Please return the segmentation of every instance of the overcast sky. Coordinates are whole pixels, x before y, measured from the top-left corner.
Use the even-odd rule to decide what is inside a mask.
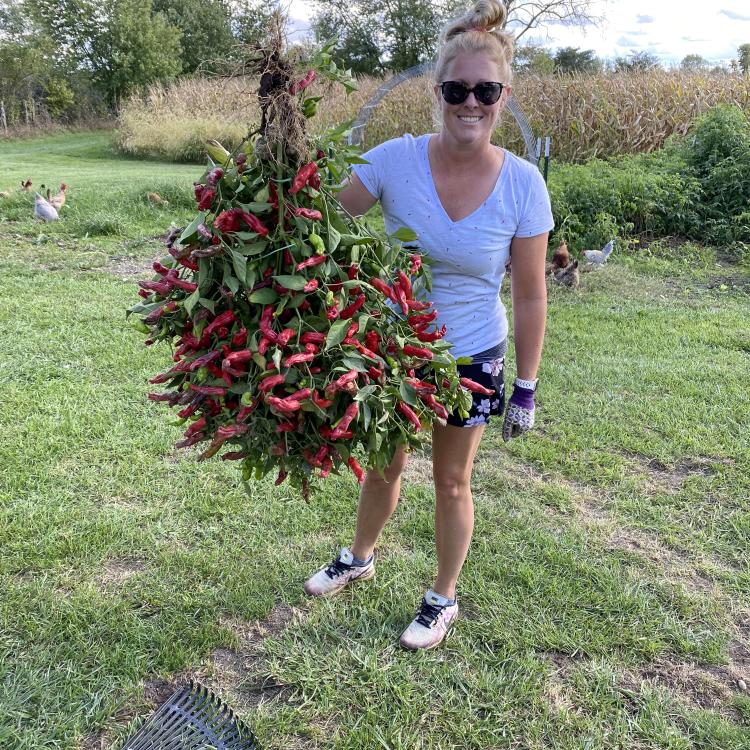
[[[739,45],[750,42],[750,0],[718,0],[714,3],[694,0],[597,0],[597,11],[605,19],[600,26],[586,28],[545,25],[533,32],[533,38],[552,50],[562,46],[570,46],[594,50],[599,57],[610,58],[627,55],[634,50],[644,50],[656,55],[666,64],[677,64],[686,54],[698,54],[713,62],[726,62],[736,57]],[[293,27],[304,33],[309,27],[314,5],[308,0],[287,0]]]

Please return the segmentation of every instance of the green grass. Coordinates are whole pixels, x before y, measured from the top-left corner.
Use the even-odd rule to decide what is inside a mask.
[[[580,292],[552,288],[536,432],[504,447],[497,423],[486,433],[475,470],[476,527],[472,548],[459,585],[462,616],[441,649],[419,655],[400,651],[396,641],[435,570],[431,488],[417,466],[381,542],[377,579],[324,602],[304,598],[300,582],[353,535],[357,488],[349,477],[333,477],[309,506],[288,488],[257,481],[246,496],[234,467],[172,451],[180,432],[163,406],[146,401],[146,379],[164,368],[168,352],[142,346],[142,336],[126,324],[123,310],[135,300],[135,284],[109,272],[127,258],[146,267],[170,221],[189,217],[188,201],[156,210],[137,197],[160,185],[164,196],[187,195],[201,168],[119,160],[99,133],[0,144],[10,185],[25,177],[71,183],[70,202],[59,224],[40,226],[27,218],[28,195],[0,204],[0,265],[2,269],[0,389],[0,746],[13,750],[83,747],[101,732],[120,741],[150,712],[143,683],[202,669],[257,732],[264,748],[404,749],[482,748],[629,749],[750,748],[750,700],[728,676],[748,673],[750,614],[750,430],[750,360],[748,276],[706,248],[686,248],[701,262],[683,263],[676,250],[658,246],[616,257],[603,271],[584,275]],[[241,630],[288,604],[297,612],[288,627],[248,642]],[[81,225],[114,205],[118,233],[79,237]],[[219,669],[218,648],[238,650],[241,664],[233,675]],[[262,685],[285,685],[282,690],[255,706]]]

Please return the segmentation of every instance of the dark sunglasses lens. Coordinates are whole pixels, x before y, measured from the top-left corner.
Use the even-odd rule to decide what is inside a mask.
[[[442,90],[444,99],[451,104],[459,104],[466,100],[468,96],[468,88],[461,83],[450,81],[443,83]]]
[[[475,96],[482,104],[489,105],[496,103],[497,102],[502,92],[502,84],[491,82],[487,82],[476,85],[474,92]]]

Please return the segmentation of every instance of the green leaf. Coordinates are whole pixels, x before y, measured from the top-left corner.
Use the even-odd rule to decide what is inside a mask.
[[[401,227],[395,232],[390,236],[395,238],[403,242],[411,242],[416,240],[418,235],[412,230],[406,227]]]
[[[402,381],[400,384],[399,389],[400,394],[403,401],[412,406],[417,406],[418,404],[416,390],[406,382]]]
[[[308,279],[300,275],[276,275],[272,277],[280,284],[286,288],[297,291],[301,291],[308,282]]]
[[[240,231],[233,234],[241,240],[245,241],[250,240],[257,238],[259,234],[255,232]]]
[[[362,404],[363,428],[367,432],[372,416],[372,412],[370,406],[366,402]]]
[[[281,368],[282,350],[278,348],[276,348],[272,356],[272,360],[276,367],[277,372],[280,372]]]
[[[246,256],[250,256],[259,254],[265,250],[268,243],[265,241],[259,241],[259,242],[241,245],[235,250]]]
[[[328,228],[328,239],[327,248],[330,253],[334,252],[338,246],[341,239],[341,235],[337,229],[329,224],[327,230]]]
[[[357,370],[359,372],[367,372],[368,366],[364,359],[357,354],[350,353],[342,357],[341,362],[347,371],[353,369]]]
[[[235,273],[238,278],[243,279],[246,277],[247,267],[247,260],[245,256],[233,250],[231,251],[232,258],[232,262]]]
[[[199,302],[203,307],[209,310],[213,313],[215,310],[215,302],[212,300],[203,297],[199,297]],[[200,290],[195,290],[198,291]]]
[[[232,272],[232,265],[224,262],[222,283],[229,288],[235,295],[239,289],[239,281]]]
[[[341,245],[344,246],[371,244],[377,243],[377,238],[373,237],[364,236],[348,234],[341,234]]]
[[[200,290],[196,289],[185,299],[184,304],[184,308],[190,316],[192,315],[195,306],[198,302],[200,298]]]
[[[463,356],[465,357],[460,357],[456,359],[456,364],[459,365],[468,365],[472,364],[473,360],[473,358],[469,356]]]
[[[177,241],[177,244],[182,244],[196,233],[199,225],[204,222],[207,212],[203,211],[203,212],[198,213],[191,223],[184,229]]]
[[[265,202],[253,201],[247,204],[241,204],[246,211],[256,214],[265,212],[269,210],[273,207],[271,203]]]
[[[326,344],[325,348],[326,350],[341,343],[345,337],[351,321],[349,320],[336,320],[331,326],[326,338]]]
[[[365,401],[374,393],[378,390],[379,386],[374,384],[371,384],[360,389],[353,399],[356,401]]]
[[[248,298],[250,302],[261,304],[269,304],[278,301],[278,295],[273,289],[266,287],[267,288],[260,289],[252,293]]]
[[[267,186],[262,187],[254,196],[254,201],[260,203],[264,203],[268,201],[269,197],[269,190]]]

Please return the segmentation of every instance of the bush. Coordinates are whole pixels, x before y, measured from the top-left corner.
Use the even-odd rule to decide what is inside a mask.
[[[697,120],[685,138],[670,138],[662,149],[651,154],[619,157],[616,161],[591,160],[586,165],[556,165],[552,171],[549,186],[556,222],[553,242],[564,238],[573,249],[599,247],[614,236],[643,235],[650,237],[678,236],[707,243],[730,247],[739,258],[746,258],[746,246],[750,240],[750,122],[739,107],[719,105]]]

